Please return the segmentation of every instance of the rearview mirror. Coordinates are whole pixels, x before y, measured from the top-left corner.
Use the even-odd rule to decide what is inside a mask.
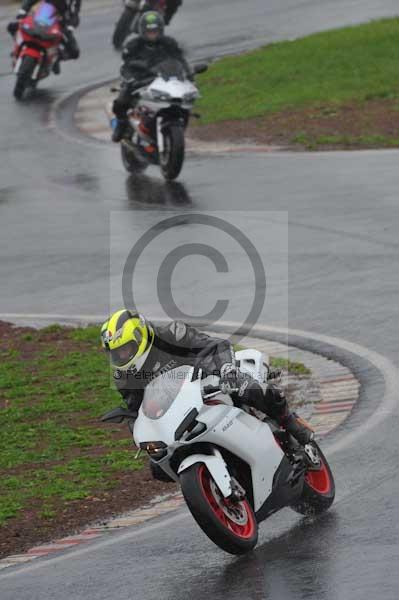
[[[128,410],[121,407],[115,409],[104,415],[101,419],[102,422],[107,422],[122,423],[126,419],[134,419],[137,417],[137,413]]]

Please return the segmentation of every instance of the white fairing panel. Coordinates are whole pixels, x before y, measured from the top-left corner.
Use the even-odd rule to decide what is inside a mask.
[[[269,426],[258,419],[237,408],[231,408],[221,405],[212,407],[204,407],[198,416],[198,420],[207,424],[209,430],[200,440],[213,443],[225,448],[242,459],[249,464],[252,474],[254,493],[254,507],[256,512],[271,493],[274,475],[284,456],[273,435]]]
[[[137,446],[142,442],[161,441],[169,446],[175,442],[174,435],[176,430],[184,418],[195,407],[199,412],[203,405],[200,380],[191,382],[193,367],[180,367],[157,377],[146,388],[144,397],[134,429],[134,439]],[[167,393],[170,393],[170,405],[165,411],[160,408],[165,405],[164,398]],[[148,417],[152,403],[156,412],[159,408],[158,414],[154,412],[152,419]],[[146,406],[148,410],[146,415]]]
[[[181,81],[176,78],[170,78],[167,82],[161,77],[157,77],[151,84],[148,89],[150,92],[155,91],[162,92],[168,94],[173,98],[182,98],[185,94],[189,94],[198,92],[197,87],[187,80]]]
[[[199,463],[205,464],[212,477],[223,495],[227,498],[231,495],[232,491],[231,482],[231,477],[227,469],[227,467],[220,452],[215,449],[213,456],[201,454],[195,454],[191,455],[185,459],[183,461],[179,466],[178,473],[179,474],[194,464]]]

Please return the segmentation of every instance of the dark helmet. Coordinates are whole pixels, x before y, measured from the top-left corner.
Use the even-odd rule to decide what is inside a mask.
[[[161,14],[155,11],[147,11],[141,16],[139,24],[139,33],[141,38],[147,42],[154,43],[158,41],[163,35],[165,25],[164,20]]]

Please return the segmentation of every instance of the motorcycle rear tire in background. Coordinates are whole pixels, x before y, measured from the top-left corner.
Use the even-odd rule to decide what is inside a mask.
[[[118,21],[117,21],[112,40],[113,45],[116,50],[120,50],[121,49],[126,38],[129,35],[132,23],[136,13],[136,11],[130,8],[126,7],[122,13]]]
[[[26,54],[22,59],[22,61],[17,75],[13,93],[16,100],[21,100],[26,89],[28,87],[32,85],[32,76],[35,69],[37,65],[37,59]]]
[[[321,466],[319,470],[309,470],[306,474],[301,498],[293,505],[290,507],[297,512],[304,515],[313,515],[320,514],[329,509],[333,502],[335,497],[335,484],[332,472],[326,458],[315,441],[311,443],[316,449],[320,458]]]
[[[185,152],[185,139],[184,128],[180,125],[176,124],[172,124],[163,132],[164,140],[164,150],[160,157],[160,164],[163,176],[168,180],[173,180],[177,178],[181,171],[184,162]]]

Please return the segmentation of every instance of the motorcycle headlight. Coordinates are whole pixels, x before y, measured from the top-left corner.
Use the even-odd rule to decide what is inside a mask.
[[[162,91],[153,89],[152,91],[151,89],[151,95],[154,100],[163,101],[167,101],[171,99],[171,95],[169,93]]]

